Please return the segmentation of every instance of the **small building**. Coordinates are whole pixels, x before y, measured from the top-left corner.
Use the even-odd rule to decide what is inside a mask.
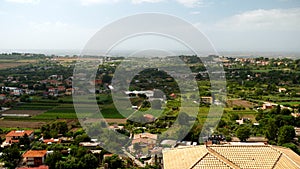
[[[263,110],[269,109],[273,109],[276,105],[269,103],[264,103],[262,107]]]
[[[103,157],[103,159],[105,159],[109,157],[112,157],[114,155],[112,154],[104,154]]]
[[[134,110],[138,110],[138,106],[132,106],[133,111]]]
[[[242,119],[240,120],[236,120],[236,124],[237,123],[240,125],[244,124],[244,120]]]
[[[283,93],[287,91],[287,89],[285,88],[280,88],[277,90],[281,93]]]
[[[23,155],[24,160],[27,166],[38,166],[43,165],[47,154],[47,150],[30,150],[26,152]]]
[[[6,140],[5,142],[9,144],[16,143],[18,143],[20,138],[25,136],[25,134],[27,134],[30,140],[31,138],[31,140],[34,139],[34,131],[32,130],[23,130],[19,131],[13,130],[14,131],[10,131],[7,135],[6,133]]]
[[[56,144],[61,142],[61,140],[59,139],[55,139],[51,138],[53,139],[45,139],[44,138],[43,143],[48,144]]]
[[[67,90],[66,88],[65,95],[69,96],[73,94],[74,92],[74,88],[68,88]]]
[[[201,97],[201,102],[206,103],[212,104],[213,102],[213,98],[211,97]]]
[[[0,100],[5,100],[6,99],[6,95],[4,94],[0,94]]]
[[[137,143],[141,145],[139,146],[144,146],[150,148],[148,149],[152,149],[156,144],[157,139],[157,135],[156,134],[146,133],[140,133],[142,134],[138,134],[134,135],[134,137],[132,141],[132,145],[136,144]]]
[[[134,96],[135,97],[139,95],[144,95],[149,98],[152,98],[154,94],[154,91],[148,90],[144,91],[125,91],[125,94],[132,97]]]
[[[100,146],[100,142],[80,142],[79,145],[80,146],[87,148],[95,148],[99,146]]]
[[[300,113],[291,113],[292,116],[295,117],[295,118],[300,117]]]
[[[65,86],[58,86],[57,89],[59,92],[65,92],[66,89]]]
[[[119,130],[123,130],[126,128],[124,126],[120,126],[117,124],[116,124],[109,126],[109,129],[116,131]]]
[[[293,128],[295,129],[296,136],[300,136],[300,128],[298,127]]]

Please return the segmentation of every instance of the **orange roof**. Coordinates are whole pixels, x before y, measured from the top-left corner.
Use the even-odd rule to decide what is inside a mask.
[[[24,158],[33,157],[44,157],[46,155],[47,151],[48,150],[30,150],[25,153],[23,155]]]
[[[35,131],[31,130],[24,130],[20,131],[12,130],[14,131],[10,131],[7,135],[6,133],[6,137],[22,137],[26,134],[25,133],[29,136],[30,135]]]

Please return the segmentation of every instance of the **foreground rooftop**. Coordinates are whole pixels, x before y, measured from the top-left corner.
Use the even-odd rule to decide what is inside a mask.
[[[276,146],[264,145],[218,145],[208,146],[203,145],[199,146],[195,146],[167,149],[163,151],[163,155],[164,169],[300,169],[300,156],[295,153],[291,150],[286,148]]]

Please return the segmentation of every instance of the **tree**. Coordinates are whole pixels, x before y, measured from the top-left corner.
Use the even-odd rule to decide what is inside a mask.
[[[97,168],[99,163],[97,158],[92,154],[87,154],[83,156],[80,160],[82,167],[82,168],[95,169]]]
[[[62,156],[61,152],[57,151],[53,152],[52,154],[48,155],[46,159],[45,160],[45,164],[49,166],[50,169],[56,169],[56,163],[60,161],[62,157]]]
[[[281,110],[281,109],[280,105],[277,105],[276,110],[276,114],[280,114]]]
[[[227,124],[225,120],[221,119],[220,120],[218,124],[218,128],[224,128]]]
[[[283,115],[290,115],[291,113],[292,112],[288,109],[283,109],[279,112]]]
[[[16,167],[18,163],[21,156],[18,148],[15,144],[14,146],[12,146],[3,150],[3,155],[1,156],[7,167],[12,169]]]
[[[30,102],[31,100],[30,101],[30,96],[26,94],[25,94],[21,96],[20,99],[21,102]]]
[[[294,125],[294,120],[295,120],[293,116],[289,115],[276,115],[275,118],[276,124],[279,128],[285,125]]]
[[[87,142],[91,141],[90,137],[86,134],[81,134],[83,135],[77,135],[75,139],[74,140],[74,144],[77,145],[81,142]]]
[[[240,125],[242,126],[239,126],[236,132],[236,136],[240,139],[240,141],[244,142],[249,138],[251,133],[250,134],[251,130],[250,127],[249,127],[245,125]]]
[[[232,121],[239,120],[240,117],[239,116],[237,113],[232,113],[230,116],[230,120]]]
[[[61,134],[65,135],[68,131],[68,127],[66,122],[64,121],[60,121],[62,122],[56,122],[51,125],[51,131],[55,131],[55,133]]]
[[[70,157],[65,161],[58,161],[55,165],[56,169],[81,169],[81,165],[83,164],[79,163],[78,163],[77,159],[74,157]]]
[[[81,147],[75,146],[74,145],[71,149],[71,155],[78,158],[84,156],[87,152],[88,151],[85,147],[79,146]]]
[[[30,140],[26,132],[23,137],[21,137],[18,144],[20,145],[24,145],[25,148],[28,148],[30,145]]]
[[[278,130],[278,126],[276,125],[276,121],[274,119],[270,118],[267,122],[265,130],[265,135],[268,140],[271,141],[271,140],[276,141],[277,139]]]
[[[288,143],[292,141],[295,136],[295,130],[293,126],[290,126],[286,125],[284,126],[279,129],[278,140],[278,144],[281,145],[285,143]]]
[[[122,160],[118,157],[120,156],[114,154],[113,156],[109,157],[104,160],[104,163],[107,163],[109,166],[109,168],[118,169],[118,168],[122,168],[123,166]]]

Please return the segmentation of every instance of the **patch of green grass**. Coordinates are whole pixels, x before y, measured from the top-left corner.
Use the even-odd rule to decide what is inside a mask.
[[[122,114],[123,114],[127,117],[126,115],[128,114],[129,116],[130,112],[131,111],[125,112],[124,113],[123,111],[121,115],[113,104],[109,104],[101,106],[100,107],[100,111],[103,117],[106,118],[124,118],[124,116]]]
[[[259,73],[267,73],[271,71],[270,69],[257,69],[255,70],[251,70],[252,72]]]
[[[245,114],[251,114],[249,115],[253,114],[255,114],[259,113],[253,110],[234,110],[236,111],[232,110],[234,111],[228,111],[228,113],[231,113],[242,114],[240,115]]]
[[[284,105],[293,105],[291,106],[295,105],[299,105],[300,103],[300,102],[277,102],[277,104]]]
[[[63,119],[75,119],[77,118],[76,113],[53,113],[55,112],[49,113],[50,112],[46,113],[48,112],[32,117],[32,119],[44,120],[48,120]]]
[[[20,104],[13,108],[11,109],[16,110],[47,110],[52,108],[58,105],[57,103],[46,103],[48,104],[37,102],[30,102],[28,103],[24,103]]]

